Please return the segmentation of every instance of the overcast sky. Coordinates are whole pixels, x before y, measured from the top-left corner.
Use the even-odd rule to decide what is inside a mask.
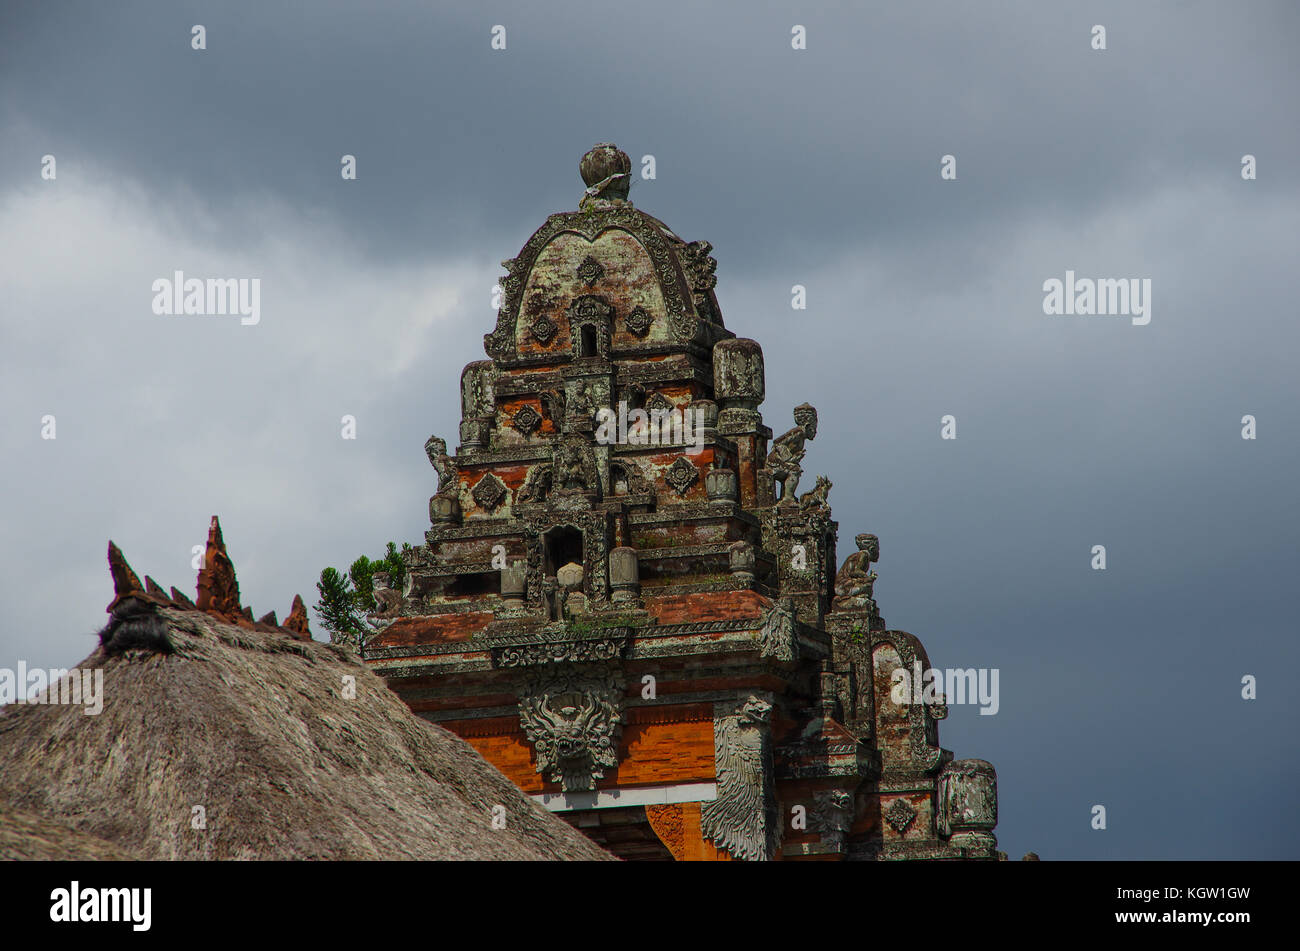
[[[112,591],[104,550],[112,537],[138,571],[193,594],[192,550],[219,513],[246,605],[285,616],[294,592],[313,602],[319,569],[423,537],[435,478],[421,447],[432,432],[456,442],[459,373],[494,325],[491,284],[549,212],[577,208],[581,153],[600,140],[655,159],[657,179],[635,181],[630,199],[685,238],[712,241],[725,323],[766,349],[768,426],[783,432],[797,402],[816,404],[822,421],[804,470],[830,475],[844,558],[857,531],[881,536],[876,595],[889,625],[921,636],[935,666],[999,668],[1002,705],[994,717],[958,706],[941,726],[943,746],[998,768],[1001,848],[1051,858],[1300,858],[1295,683],[1300,664],[1294,596],[1300,565],[1296,270],[1300,11],[1292,3],[976,4],[503,3],[454,13],[435,3],[51,3],[0,7],[0,436],[5,488],[0,506],[0,665],[72,666],[90,652]],[[261,278],[261,321],[154,315],[152,282],[180,269],[188,276]],[[1079,277],[1151,279],[1151,320],[1044,315],[1044,280]],[[357,181],[341,179],[341,155],[357,156]],[[807,286],[807,311],[790,309],[794,283]],[[340,439],[342,415],[357,417],[357,440]],[[940,439],[940,417],[956,416],[957,439]],[[956,181],[940,179],[942,155],[956,156]],[[1246,674],[1258,677],[1258,700],[1241,699]],[[192,25],[206,26],[206,50],[191,49]],[[1093,545],[1106,546],[1107,570],[1091,569]],[[806,27],[807,49],[791,49],[792,25]],[[1256,156],[1258,180],[1242,180],[1245,154]],[[1106,26],[1106,50],[1092,50],[1092,26]],[[506,26],[506,50],[490,49],[495,24]],[[1240,438],[1245,414],[1257,418],[1257,439]],[[1096,804],[1107,808],[1107,829],[1090,827]],[[41,439],[44,416],[55,416],[57,439]],[[57,178],[41,178],[44,155],[55,156]]]

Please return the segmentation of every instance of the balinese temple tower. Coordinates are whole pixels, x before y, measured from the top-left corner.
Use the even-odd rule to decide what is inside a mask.
[[[996,775],[987,761],[954,759],[937,741],[944,699],[893,702],[894,670],[931,666],[918,638],[885,625],[873,596],[878,540],[862,533],[839,571],[827,478],[803,479],[802,460],[818,432],[817,411],[805,403],[779,418],[779,436],[764,421],[765,370],[761,345],[727,330],[714,293],[716,264],[707,241],[688,242],[628,201],[631,167],[627,154],[606,143],[585,154],[579,168],[587,187],[576,211],[552,214],[509,262],[496,326],[483,338],[487,358],[467,364],[461,377],[459,446],[432,436],[425,447],[438,479],[424,544],[413,552],[402,592],[377,585],[379,631],[365,645],[364,658],[419,715],[457,733],[526,791],[606,848],[628,859],[995,859]]]

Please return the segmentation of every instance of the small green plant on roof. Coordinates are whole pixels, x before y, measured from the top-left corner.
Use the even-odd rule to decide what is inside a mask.
[[[371,559],[364,555],[356,559],[345,574],[330,566],[322,570],[317,586],[320,598],[314,606],[321,619],[321,624],[330,632],[332,641],[354,643],[360,649],[374,629],[364,617],[378,608],[373,595],[373,575],[377,572],[387,571],[389,575],[389,586],[399,591],[403,589],[406,576],[406,556],[412,548],[405,542],[399,552],[395,543],[390,541],[382,558]]]
[[[855,621],[850,629],[851,637],[854,642],[861,643],[865,641],[865,631],[862,621]]]

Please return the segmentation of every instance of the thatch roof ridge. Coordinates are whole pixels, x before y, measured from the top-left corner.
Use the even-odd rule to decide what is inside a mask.
[[[278,624],[274,610],[255,621],[251,607],[241,605],[238,585],[233,564],[226,549],[218,516],[212,515],[203,564],[197,576],[197,601],[192,601],[173,586],[170,595],[151,577],[146,576],[143,585],[117,545],[109,540],[108,559],[116,595],[106,610],[115,617],[138,612],[141,607],[162,606],[185,610],[203,611],[225,622],[265,631],[276,631],[297,638],[311,639],[307,611],[300,595],[295,594],[290,611],[283,624]],[[138,602],[136,606],[128,606],[131,601]]]
[[[110,638],[79,666],[104,669],[103,711],[87,717],[79,706],[15,705],[0,710],[0,796],[12,809],[44,816],[145,858],[188,859],[272,858],[281,859],[608,859],[610,855],[529,798],[458,736],[420,719],[348,648],[233,624],[201,611],[150,605],[128,623],[159,625],[162,646],[114,648]],[[204,829],[193,828],[195,806],[203,806]]]

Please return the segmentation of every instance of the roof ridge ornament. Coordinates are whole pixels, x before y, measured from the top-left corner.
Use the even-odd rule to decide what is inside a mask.
[[[627,202],[631,181],[631,162],[629,156],[612,143],[598,143],[584,155],[580,162],[579,170],[584,182],[588,186],[580,203],[580,208],[586,208],[590,202],[603,201]]]

